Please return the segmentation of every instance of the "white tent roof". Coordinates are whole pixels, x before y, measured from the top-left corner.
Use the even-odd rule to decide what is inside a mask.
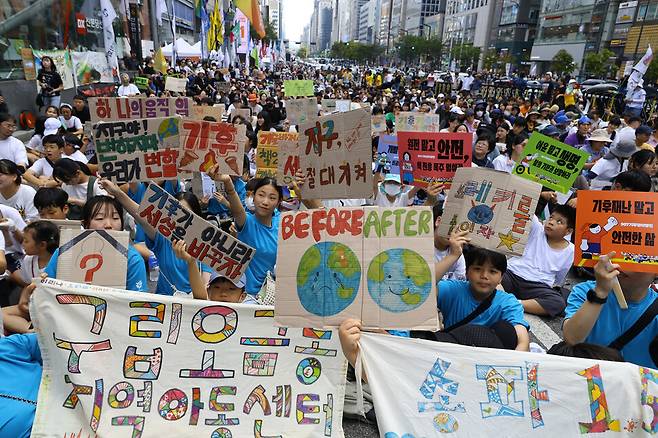
[[[192,46],[185,40],[181,37],[176,40],[176,44],[177,54],[180,57],[201,57],[200,42]],[[173,43],[170,43],[162,48],[163,54],[168,57],[172,56],[173,47]]]

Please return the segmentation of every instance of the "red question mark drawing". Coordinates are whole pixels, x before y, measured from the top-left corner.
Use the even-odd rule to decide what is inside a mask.
[[[90,283],[93,281],[93,277],[94,273],[98,271],[102,267],[103,263],[103,257],[99,254],[90,254],[83,256],[80,262],[80,268],[82,269],[87,269],[84,279],[85,283]],[[92,260],[96,260],[98,262],[94,266],[88,269],[87,268],[87,263]]]

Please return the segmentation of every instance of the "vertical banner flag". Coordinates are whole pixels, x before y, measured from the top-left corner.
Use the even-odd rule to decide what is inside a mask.
[[[100,0],[101,13],[103,26],[104,46],[108,64],[112,70],[112,76],[118,78],[119,72],[116,43],[114,31],[112,23],[118,17],[112,5],[111,0]]]
[[[301,169],[306,177],[306,183],[302,190],[303,196],[309,199],[339,199],[370,198],[373,192],[372,173],[372,153],[370,129],[370,113],[360,109],[344,113],[336,113],[320,117],[317,121],[308,123],[301,126],[299,137]]]
[[[438,329],[438,318],[434,272],[433,221],[430,207],[410,208],[361,207],[357,208],[335,208],[284,213],[281,218],[277,259],[277,289],[275,318],[278,324],[294,327],[309,325],[320,327],[338,326],[346,318],[360,319],[365,327],[393,329]]]
[[[457,170],[447,197],[441,222],[437,231],[439,235],[448,237],[455,228],[461,231],[467,231],[473,245],[493,250],[509,255],[522,256],[530,233],[532,220],[541,190],[541,185],[512,175],[485,168],[462,168]]]
[[[260,437],[343,438],[342,417],[347,365],[341,350],[337,331],[306,328],[283,328],[274,326],[272,307],[208,301],[133,292],[46,278],[34,291],[30,312],[37,334],[44,367],[32,435],[43,437],[225,437]]]
[[[183,152],[179,165],[180,170],[207,172],[219,163],[219,173],[241,176],[243,171],[245,145],[247,141],[245,125],[234,125],[230,123],[189,120],[184,120],[182,124],[181,137]]]
[[[449,185],[457,169],[464,167],[471,167],[472,159],[472,133],[441,133],[419,132],[406,132],[398,130],[398,149],[401,177],[403,183],[426,188],[430,182],[439,182]]]

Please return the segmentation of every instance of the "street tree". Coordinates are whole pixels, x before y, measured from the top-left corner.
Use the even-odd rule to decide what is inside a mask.
[[[575,65],[573,56],[563,49],[560,49],[554,56],[552,59],[552,68],[555,73],[556,71],[558,75],[562,75],[571,74],[575,68]]]
[[[304,46],[302,46],[297,52],[297,57],[303,59],[308,57],[308,48]]]
[[[452,58],[457,60],[461,68],[462,67],[472,67],[476,66],[480,57],[481,49],[480,47],[474,47],[473,44],[462,44],[453,46],[451,53]]]
[[[608,76],[610,67],[610,58],[614,57],[614,53],[608,49],[604,49],[598,53],[589,53],[585,58],[585,70],[587,74],[598,78],[602,78]]]

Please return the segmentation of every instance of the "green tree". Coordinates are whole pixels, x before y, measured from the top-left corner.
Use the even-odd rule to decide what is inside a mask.
[[[484,53],[483,60],[483,67],[488,70],[493,70],[498,64],[500,57],[499,53],[494,49],[489,49]]]
[[[658,82],[658,61],[655,57],[654,59],[650,64],[644,76],[645,83],[649,83],[651,84],[656,83],[657,80]]]
[[[575,68],[575,65],[573,56],[563,49],[561,49],[556,53],[552,59],[552,68],[559,76],[569,74],[571,74]]]
[[[308,48],[304,46],[302,46],[297,52],[297,57],[303,59],[308,57]]]
[[[345,59],[363,62],[364,61],[373,61],[382,53],[383,49],[381,46],[359,43],[361,42],[349,42],[345,43],[341,42],[337,42],[332,45],[330,52],[332,58]]]
[[[409,62],[419,60],[423,57],[429,57],[438,61],[440,59],[442,48],[442,41],[436,38],[427,39],[419,36],[409,35],[404,35],[397,41],[396,46],[398,56],[403,60]]]
[[[471,67],[471,68],[476,66],[480,57],[481,49],[480,47],[474,47],[473,44],[462,44],[453,46],[451,53],[452,58],[458,60],[460,67]]]
[[[600,78],[608,76],[610,65],[609,59],[615,56],[613,52],[607,49],[605,49],[598,53],[589,53],[585,58],[585,70],[587,74]]]

